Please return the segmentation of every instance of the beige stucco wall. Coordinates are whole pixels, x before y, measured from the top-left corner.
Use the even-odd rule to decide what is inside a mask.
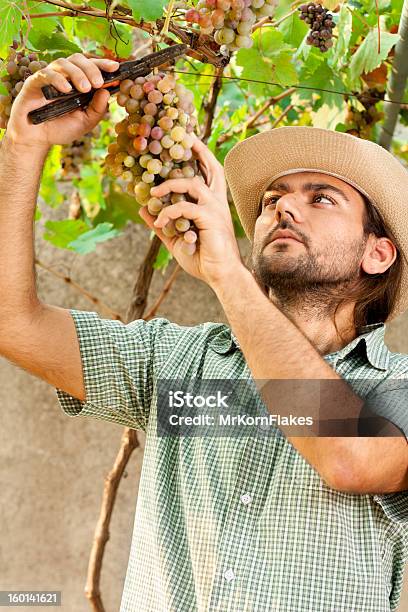
[[[0,589],[62,590],[63,611],[87,612],[90,608],[83,594],[89,553],[99,512],[104,480],[114,461],[123,429],[119,426],[88,418],[71,419],[64,415],[58,406],[54,389],[0,358],[0,527]],[[137,270],[148,244],[148,231],[142,226],[128,226],[123,235],[114,241],[99,245],[96,253],[82,257],[55,249],[37,238],[37,254],[40,259],[69,275],[124,316]],[[123,480],[119,489],[103,566],[101,587],[106,612],[118,611],[127,566],[143,450],[139,449],[134,454],[127,468],[127,478]],[[207,286],[182,272],[177,279],[172,293],[163,304],[158,314],[181,324],[191,325],[204,321],[226,321],[215,295]],[[58,306],[92,310],[94,306],[63,282],[39,269],[38,276],[39,293],[44,301]],[[408,316],[389,326],[386,337],[391,350],[408,353]],[[149,302],[153,303],[170,273],[170,268],[163,277],[160,273],[155,275]],[[408,587],[401,601],[400,612],[408,612]],[[243,255],[247,253],[247,243],[241,240],[240,245]],[[50,609],[38,606],[37,610]]]

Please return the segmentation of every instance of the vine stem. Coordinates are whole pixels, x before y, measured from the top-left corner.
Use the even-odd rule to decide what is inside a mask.
[[[59,11],[44,13],[40,13],[25,15],[23,15],[23,19],[27,19],[28,16],[30,19],[41,18],[54,17],[71,16],[75,16],[75,12],[74,14],[71,10],[66,10],[64,11]]]
[[[166,10],[166,16],[164,24],[162,29],[160,33],[160,36],[164,36],[168,34],[168,29],[170,21],[170,18],[174,8],[175,0],[169,0],[169,3]]]
[[[87,578],[85,588],[85,594],[91,605],[94,612],[105,612],[101,597],[100,589],[99,585],[103,559],[106,544],[110,536],[109,531],[109,527],[119,485],[129,460],[134,450],[140,446],[136,429],[126,428],[123,432],[119,449],[113,467],[105,478],[103,494],[99,518],[95,529],[88,567]]]
[[[280,94],[276,96],[272,97],[246,122],[246,128],[248,129],[252,127],[260,116],[273,104],[275,104],[286,97],[290,95],[296,91],[296,87],[291,87]]]
[[[274,120],[269,129],[274,129],[284,118],[295,105],[290,103],[278,117]],[[264,125],[270,122],[270,118],[268,117],[263,119],[262,119],[256,123],[255,123],[253,127],[258,127],[262,125]]]
[[[283,16],[279,19],[275,21],[276,20],[271,20],[270,16],[263,17],[260,21],[255,23],[252,29],[252,32],[261,27],[267,23],[269,23],[271,26],[276,27],[298,11],[298,5],[300,5],[303,1],[304,0],[300,0],[300,1],[296,3],[296,7],[288,13]]]
[[[348,6],[345,7],[350,11],[350,12],[353,17],[353,15],[355,16],[369,29],[371,29],[371,27],[363,16],[358,14],[358,12],[354,11]]]
[[[95,305],[102,310],[106,311],[113,319],[118,320],[123,322],[123,320],[119,314],[113,310],[107,305],[97,297],[92,294],[80,285],[69,276],[59,272],[36,258],[35,260],[35,264],[58,278],[62,279],[65,283],[70,285],[75,290],[83,295],[87,299]]]
[[[169,278],[165,284],[161,293],[152,307],[148,312],[143,318],[146,321],[148,321],[154,317],[161,304],[168,294],[174,282],[181,271],[182,270],[181,266],[177,263],[172,273]]]
[[[211,134],[211,131],[214,118],[217,101],[222,85],[222,77],[224,68],[223,67],[216,69],[216,71],[209,90],[207,103],[204,105],[205,113],[204,122],[204,126],[202,131],[201,140],[206,144]]]
[[[291,87],[277,95],[268,99],[265,104],[248,119],[246,123],[246,130],[268,122],[271,118],[266,118],[265,122],[260,122],[256,123],[258,118],[272,105],[277,103],[282,99],[290,95],[296,91],[296,87]],[[222,144],[231,138],[234,134],[242,131],[242,128],[233,128],[235,129],[231,132],[223,134],[217,139],[217,144]]]
[[[141,265],[138,276],[134,285],[131,298],[126,315],[126,320],[129,322],[141,318],[146,307],[148,293],[151,283],[154,271],[153,265],[155,261],[162,243],[159,237],[156,234],[151,241],[149,248]]]
[[[170,20],[168,30],[189,47],[186,54],[204,63],[209,63],[219,67],[223,66],[230,61],[222,55],[216,52],[212,47],[212,41],[211,37],[187,29],[176,24]],[[83,15],[91,17],[107,19],[106,12],[102,10],[81,5],[75,5],[65,0],[37,0],[40,2],[61,8],[72,12],[74,15],[67,15],[74,17],[78,15]],[[154,22],[136,22],[131,16],[127,16],[125,12],[126,8],[123,13],[112,13],[109,20],[115,20],[133,27],[139,28],[153,36],[158,27],[163,27],[164,23],[164,19],[158,19]],[[170,44],[174,44],[174,40],[165,35],[165,41]]]

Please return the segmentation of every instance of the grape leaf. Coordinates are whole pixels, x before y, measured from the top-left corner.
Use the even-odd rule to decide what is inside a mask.
[[[225,127],[224,123],[221,118],[220,120],[214,121],[213,124],[211,134],[207,141],[207,146],[216,156],[217,150],[217,146],[218,148],[217,141],[218,137],[225,131]]]
[[[114,51],[115,56],[126,58],[131,54],[133,45],[131,35],[131,31],[129,27],[119,23],[115,23],[115,28],[111,28],[108,22],[104,20],[91,20],[77,17],[74,21],[75,34],[83,41],[88,41],[89,48],[100,53],[101,44],[106,48]],[[115,38],[113,34],[119,35],[122,40]]]
[[[290,17],[286,19],[280,24],[278,28],[282,33],[284,42],[299,47],[302,41],[309,30],[308,26],[299,17],[299,13],[293,13]]]
[[[354,55],[351,60],[349,69],[351,79],[355,82],[362,73],[368,73],[377,68],[388,55],[393,46],[397,43],[400,37],[399,34],[392,34],[388,32],[382,31],[380,37],[381,42],[380,49],[380,53],[378,53],[378,31],[372,28]]]
[[[327,104],[331,108],[335,106],[340,109],[341,109],[344,103],[342,94],[332,93],[330,92],[341,92],[345,90],[342,79],[325,63],[320,66],[311,74],[302,80],[302,85],[312,89],[302,91],[302,97],[308,99],[313,99],[313,93],[315,92],[320,95],[320,99],[316,102],[313,103],[314,111],[317,111],[323,104]],[[324,89],[329,91],[321,91]]]
[[[243,68],[240,76],[244,78],[275,82],[281,85],[291,85],[298,82],[297,74],[294,66],[292,63],[292,57],[295,49],[283,41],[283,34],[279,31],[272,28],[268,28],[260,34],[261,27],[253,34],[254,42],[252,48],[248,49],[243,48],[238,51],[236,57],[236,65]],[[257,95],[269,95],[268,86],[255,83],[250,84],[251,93]]]
[[[377,2],[378,4],[378,9],[380,13],[382,13],[389,10],[391,4],[391,0],[362,0],[362,5],[369,16],[373,14],[376,15],[377,9]]]
[[[0,56],[5,57],[7,54],[7,49],[12,43],[14,38],[17,38],[21,27],[22,17],[22,13],[21,9],[17,8],[16,3],[9,0],[1,0],[0,7]]]
[[[77,239],[80,235],[88,231],[88,226],[84,221],[77,219],[67,219],[65,220],[56,221],[48,220],[45,224],[45,228],[49,231],[43,233],[43,238],[59,248],[74,250],[69,246],[72,241]]]
[[[34,29],[30,32],[30,41],[38,51],[46,51],[53,54],[57,53],[60,55],[65,52],[68,55],[74,53],[82,53],[82,49],[73,42],[69,40],[60,32],[55,32],[51,34],[47,34],[40,30]]]
[[[29,40],[33,32],[42,32],[45,34],[49,35],[56,31],[60,23],[58,18],[52,16],[50,17],[44,17],[33,20],[32,26],[29,33]],[[26,4],[28,12],[37,14],[50,12],[50,7],[45,3],[41,3],[36,0],[28,0]]]
[[[64,198],[59,188],[59,184],[54,180],[61,167],[60,152],[61,154],[61,146],[57,145],[52,147],[45,163],[39,192],[40,196],[49,207],[56,208],[61,204]]]
[[[112,229],[113,225],[110,223],[102,223],[93,229],[79,235],[79,237],[69,243],[68,248],[82,254],[86,254],[94,251],[98,243],[111,239],[121,234],[118,230]]]
[[[89,162],[81,166],[80,173],[80,179],[75,183],[78,188],[81,201],[86,205],[94,204],[98,203],[101,208],[104,208],[105,204],[102,189],[102,181],[100,180],[101,170],[100,165],[96,162],[89,163]]]
[[[111,222],[115,228],[120,229],[130,220],[135,223],[143,224],[144,222],[139,214],[140,207],[137,203],[134,197],[116,190],[111,182],[110,185],[110,189],[108,194],[105,199],[105,208],[100,210],[100,211],[93,220],[93,224],[97,225],[103,222]]]
[[[333,55],[330,62],[333,67],[335,66],[339,68],[343,66],[347,63],[348,50],[352,31],[352,15],[347,5],[343,3],[338,17],[337,28],[338,36]]]
[[[327,104],[323,104],[315,113],[314,109],[311,113],[313,124],[313,126],[325,129],[329,129],[334,130],[337,124],[345,121],[345,116],[347,112],[347,106],[343,104],[341,109],[334,107],[330,108]]]
[[[173,257],[164,244],[161,244],[157,255],[154,263],[153,264],[153,268],[158,270],[162,270],[163,275],[166,270],[168,265],[173,258]]]
[[[274,15],[274,19],[279,19],[284,16],[288,14],[289,11],[293,8],[291,0],[280,0],[276,7]]]
[[[324,0],[324,7],[328,9],[329,10],[333,10],[339,4],[338,0]]]
[[[147,22],[154,21],[159,18],[163,17],[163,11],[164,7],[168,2],[168,0],[127,0],[127,4],[132,10],[132,14],[136,21],[141,21],[142,19]]]

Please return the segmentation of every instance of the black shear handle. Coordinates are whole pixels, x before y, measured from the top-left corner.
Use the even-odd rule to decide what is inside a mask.
[[[34,125],[36,125],[69,113],[77,109],[86,107],[89,103],[96,91],[92,90],[90,92],[86,92],[74,95],[65,100],[58,99],[51,103],[29,112],[28,116]]]

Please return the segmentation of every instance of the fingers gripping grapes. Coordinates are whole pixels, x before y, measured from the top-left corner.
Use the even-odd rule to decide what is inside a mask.
[[[150,191],[153,196],[159,198],[169,193],[185,194],[183,199],[162,209],[155,221],[144,206],[140,211],[140,215],[161,239],[180,264],[187,272],[212,286],[224,276],[226,268],[242,264],[227,199],[224,173],[221,165],[205,145],[198,138],[193,148],[197,153],[207,176],[206,184],[197,176],[190,179],[172,179],[165,181]],[[188,229],[181,238],[173,235],[172,230],[179,225]],[[199,236],[198,242],[189,228],[193,222]],[[189,196],[194,199],[194,202],[185,200]],[[188,249],[190,245],[197,248]]]

